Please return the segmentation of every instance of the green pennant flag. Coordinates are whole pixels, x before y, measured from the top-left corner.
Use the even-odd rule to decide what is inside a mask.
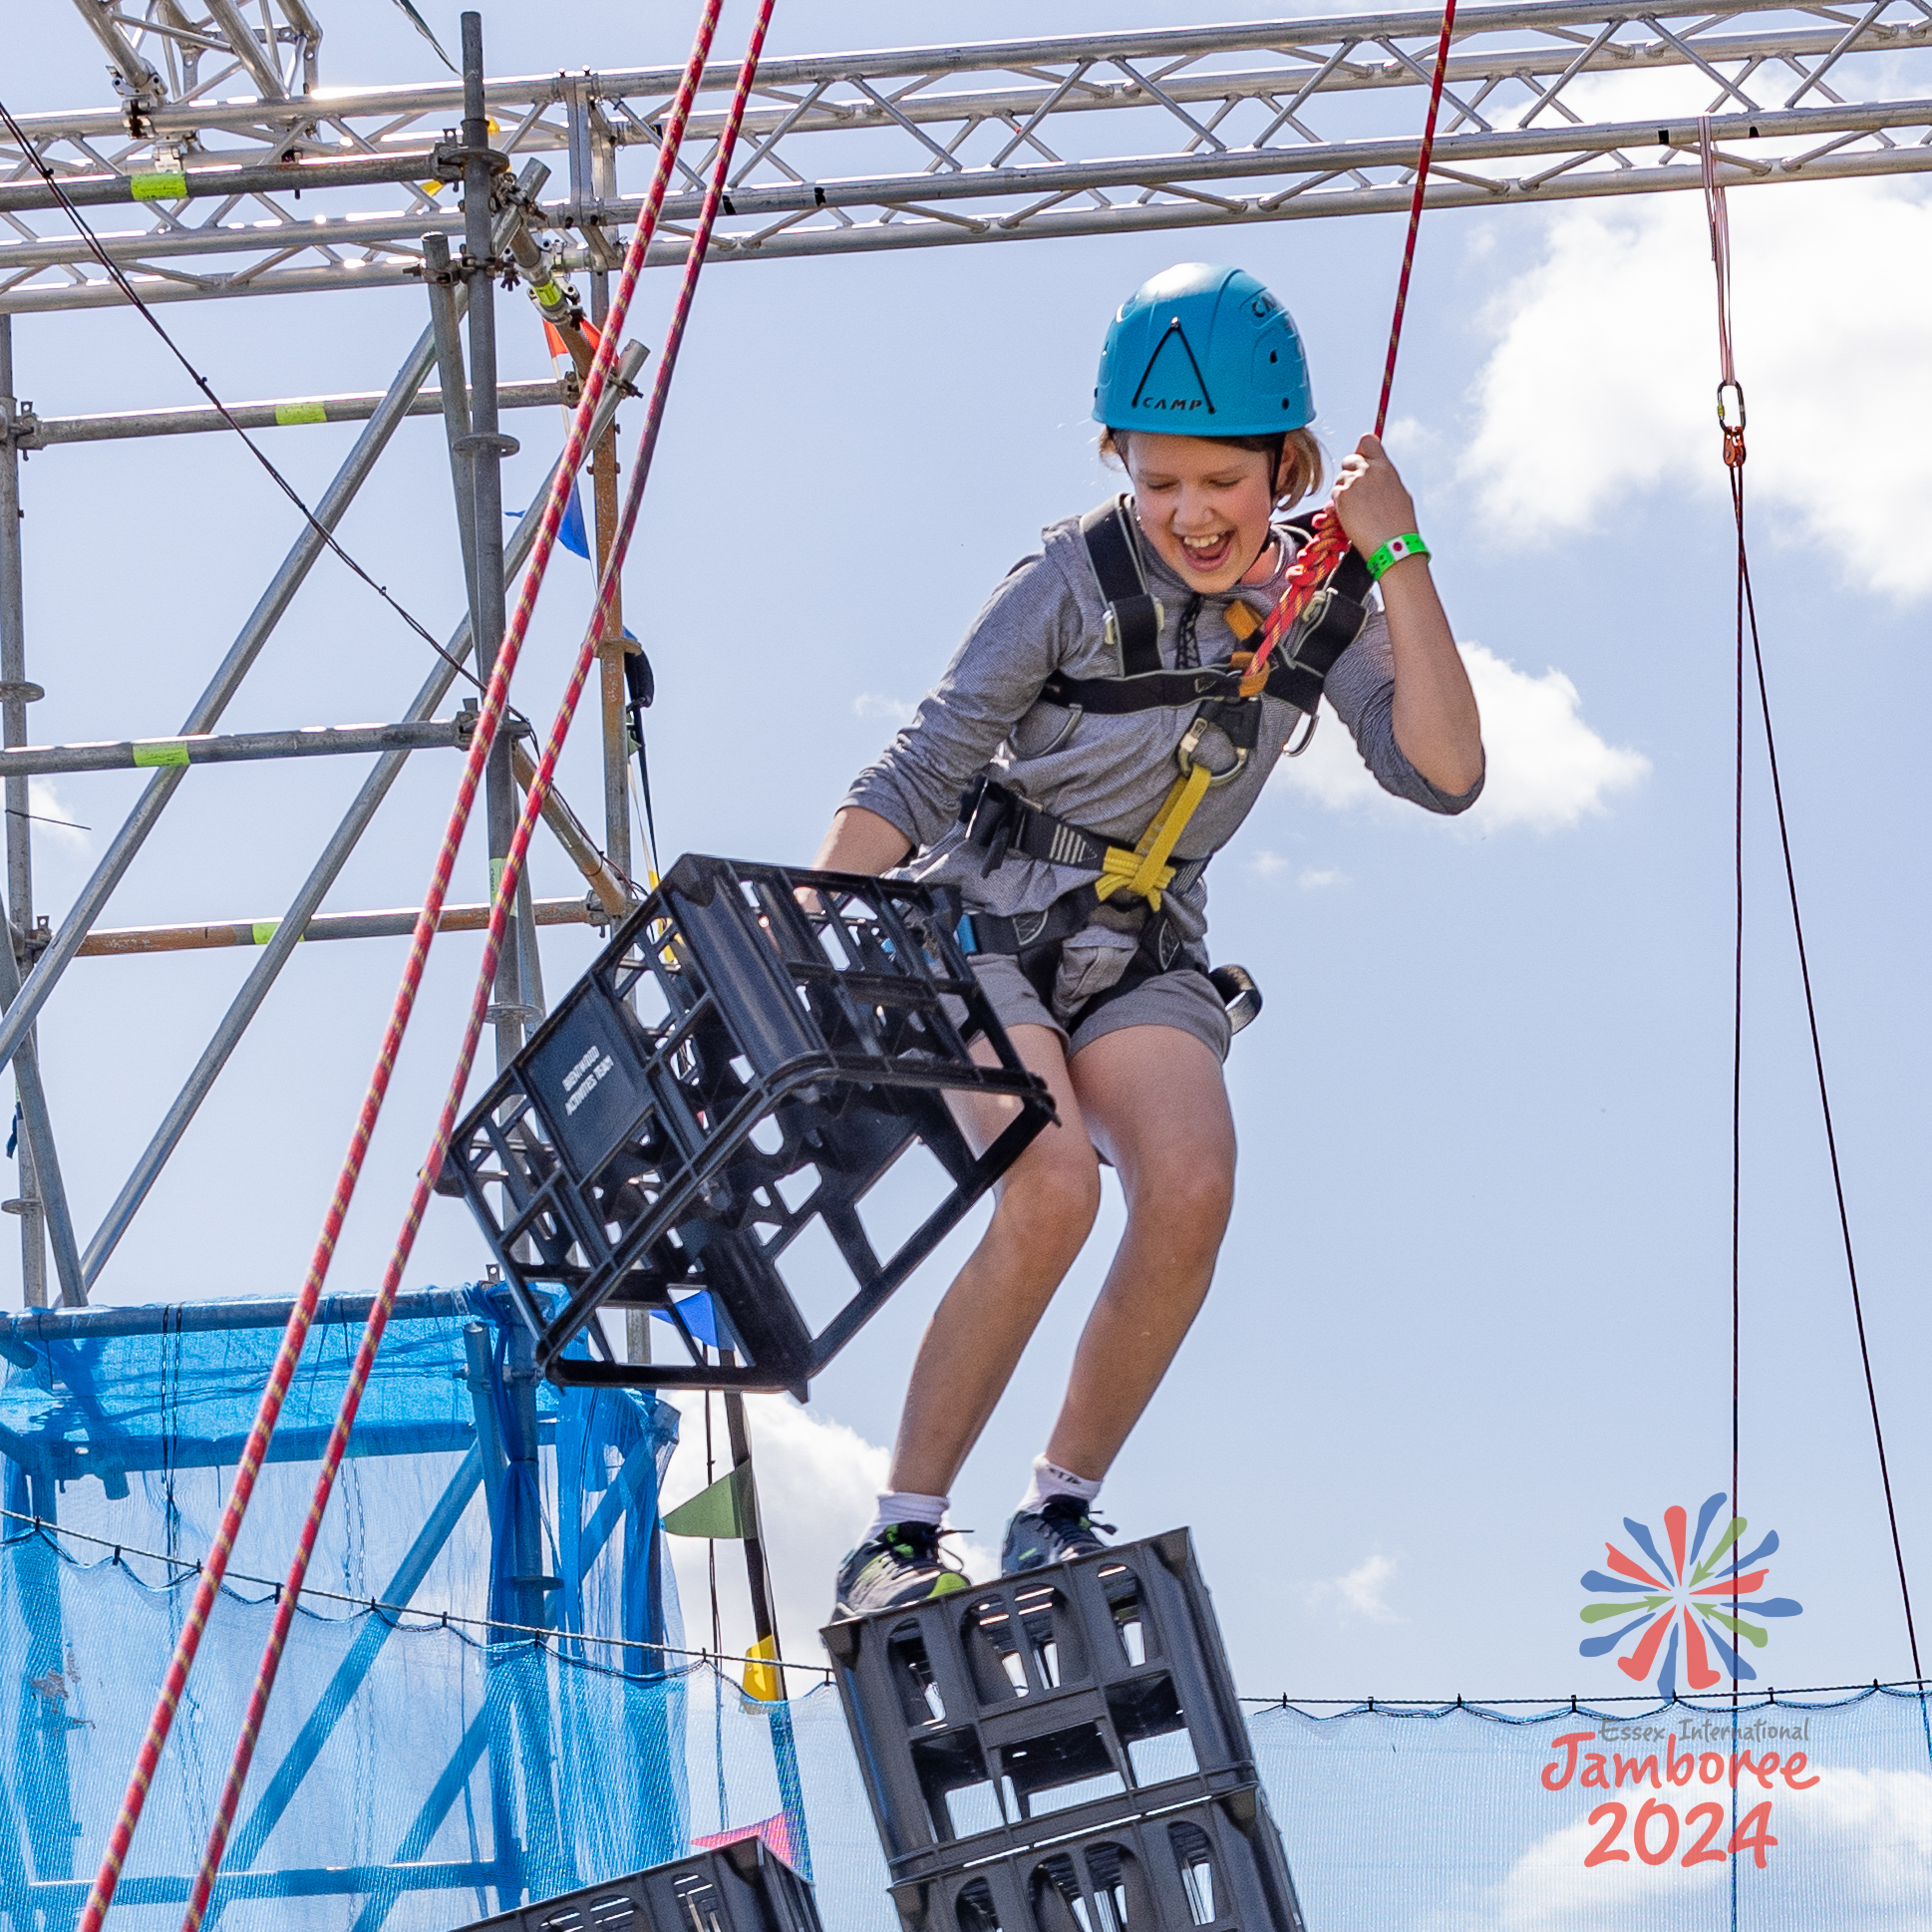
[[[663,1527],[667,1534],[716,1540],[744,1538],[759,1533],[756,1487],[750,1462],[737,1466],[664,1517]]]

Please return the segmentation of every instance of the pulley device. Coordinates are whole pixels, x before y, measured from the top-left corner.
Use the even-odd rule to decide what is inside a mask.
[[[941,888],[691,855],[681,858],[457,1130],[439,1188],[466,1196],[536,1340],[536,1365],[555,1382],[790,1390],[798,1396],[1054,1118],[1046,1086],[1020,1063],[953,935],[960,909]],[[681,1360],[630,1364],[563,1355],[605,1305],[663,1311]],[[896,1246],[874,1241],[865,1198],[916,1141],[934,1156],[946,1186]],[[1013,1117],[983,1153],[970,1146],[945,1103],[949,1091],[1008,1097]],[[789,1278],[788,1254],[815,1223],[851,1276],[848,1290],[828,1294],[826,1241],[812,1241],[811,1267]],[[907,1204],[895,1180],[889,1218],[904,1226]],[[815,1326],[801,1303],[803,1290],[828,1315]]]

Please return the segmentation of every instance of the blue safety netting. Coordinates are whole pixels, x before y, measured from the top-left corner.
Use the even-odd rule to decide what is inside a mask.
[[[676,1436],[676,1413],[644,1392],[553,1388],[530,1372],[528,1339],[491,1291],[476,1288],[404,1296],[370,1382],[290,1639],[225,1867],[216,1920],[233,1926],[449,1928],[516,1897],[540,1895],[671,1856],[686,1832],[681,1633],[656,1496]],[[0,1326],[0,1448],[6,1539],[0,1559],[0,1641],[15,1688],[13,1749],[0,1760],[0,1920],[15,1927],[71,1925],[108,1834],[279,1342],[284,1311],[264,1303],[16,1316]],[[122,1883],[116,1923],[177,1926],[359,1336],[366,1303],[325,1302],[296,1377]]]
[[[384,1351],[282,1668],[211,1922],[240,1929],[448,1932],[495,1911],[632,1871],[714,1836],[761,1829],[810,1868],[827,1932],[898,1932],[883,1863],[835,1695],[824,1687],[773,1708],[683,1651],[655,1505],[676,1417],[638,1392],[555,1390],[531,1377],[519,1334],[484,1290],[412,1296]],[[1255,1752],[1312,1932],[1905,1932],[1932,1922],[1932,1722],[1919,1692],[1869,1691],[1644,1707],[1262,1709],[1251,1721]],[[0,1932],[72,1926],[114,1816],[279,1330],[181,1327],[192,1311],[102,1311],[82,1341],[58,1339],[64,1317],[0,1322],[0,1441],[8,1531],[0,1551],[0,1643],[12,1678],[12,1750],[0,1750]],[[171,1930],[203,1844],[325,1432],[355,1347],[359,1307],[319,1324],[134,1847],[114,1923]]]

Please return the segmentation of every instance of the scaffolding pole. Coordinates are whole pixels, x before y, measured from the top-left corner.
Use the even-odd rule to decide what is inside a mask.
[[[0,773],[9,785],[24,784],[26,776],[134,769],[153,769],[402,750],[461,748],[468,743],[470,721],[461,719],[332,727],[308,727],[283,731],[6,749],[0,752]]]
[[[383,402],[383,391],[339,394],[229,405],[226,416],[212,409],[176,408],[49,418],[25,414],[19,418],[21,449],[33,451],[76,444],[230,431],[232,422],[248,430],[367,422]],[[520,409],[554,405],[562,400],[561,388],[553,381],[507,383],[499,386],[499,409]],[[415,398],[405,413],[411,417],[439,415],[446,408],[443,397],[425,392]]]
[[[464,113],[461,142],[465,228],[463,271],[469,291],[470,431],[459,452],[468,458],[475,532],[476,590],[472,602],[482,627],[476,639],[479,676],[488,680],[507,626],[501,496],[501,462],[518,447],[501,433],[498,420],[495,278],[501,272],[489,218],[494,175],[507,163],[489,148],[481,15],[467,10],[461,17]],[[524,1043],[525,1021],[536,1016],[526,991],[535,957],[534,925],[528,914],[526,893],[518,892],[512,942],[500,949],[492,1006],[498,1071],[507,1066]],[[489,878],[492,895],[508,850],[520,803],[514,795],[508,738],[499,735],[485,767],[485,809]]]
[[[409,753],[393,750],[382,755],[324,848],[191,1072],[98,1228],[81,1262],[85,1280],[91,1287],[128,1228],[282,970],[403,768]],[[436,660],[407,714],[412,721],[427,718],[444,702],[473,639],[467,616],[447,642],[446,654]],[[609,428],[646,358],[641,344],[627,344],[593,418],[592,440]],[[535,540],[540,511],[551,484],[548,474],[509,540],[505,565],[519,570]]]
[[[61,1168],[38,1065],[36,1037],[31,1030],[23,1034],[15,1065],[20,1129],[17,1143],[20,1186],[12,1207],[21,1219],[23,1294],[28,1306],[47,1306],[46,1244],[51,1236],[63,1304],[82,1305],[85,1295]],[[11,317],[0,316],[0,742],[9,747],[25,744],[27,702],[40,694],[26,679],[22,533]],[[30,804],[26,776],[7,776],[4,786],[6,873],[8,928],[0,933],[0,998],[11,1010],[20,993],[20,965],[13,946],[13,931],[31,937],[34,926]]]
[[[268,919],[128,928],[94,932],[82,946],[82,956],[92,957],[266,946],[282,922]],[[409,907],[375,911],[316,915],[298,933],[301,941],[410,936],[419,916],[419,908]],[[538,925],[602,923],[602,908],[580,898],[535,900],[533,914]],[[489,906],[485,904],[445,906],[438,922],[438,932],[484,930],[488,924]]]
[[[326,546],[326,541],[355,497],[426,379],[434,359],[433,335],[426,327],[404,364],[296,540],[181,728],[183,738],[211,732]],[[51,942],[27,976],[19,996],[0,1021],[0,1067],[12,1060],[27,1032],[177,790],[185,767],[161,769],[115,836]]]

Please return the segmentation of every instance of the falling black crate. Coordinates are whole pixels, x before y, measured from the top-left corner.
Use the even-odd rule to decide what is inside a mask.
[[[1185,1528],[908,1607],[830,1625],[823,1633],[892,1881],[916,1880],[1137,1813],[1251,1789],[1257,1782],[1251,1747],[1210,1602]]]
[[[536,1365],[554,1381],[791,1390],[798,1396],[1053,1118],[1045,1085],[1021,1065],[954,938],[958,907],[934,887],[696,856],[682,857],[458,1128],[439,1187],[465,1194],[536,1339]],[[916,1141],[931,1151],[950,1186],[915,1228],[881,1260],[858,1213],[863,1197]],[[601,1353],[596,1311],[605,1304],[668,1310],[684,1360],[633,1364],[562,1354],[584,1330]],[[829,1236],[852,1279],[851,1293],[819,1324],[809,1321],[779,1270],[781,1258],[814,1223]],[[945,1105],[948,1091],[1011,1097],[1013,1121],[976,1156]],[[561,1287],[560,1311],[533,1284]]]
[[[1259,1787],[1152,1812],[1116,1816],[1074,1836],[1059,1835],[1035,1848],[895,1885],[891,1892],[905,1932],[1306,1932],[1278,1832]]]
[[[757,1837],[749,1837],[712,1850],[701,1850],[626,1877],[513,1909],[462,1928],[460,1932],[821,1932],[811,1885]]]

